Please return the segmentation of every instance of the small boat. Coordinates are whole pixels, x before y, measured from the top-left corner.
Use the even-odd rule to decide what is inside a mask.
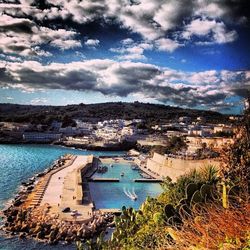
[[[97,170],[97,173],[102,173],[102,174],[108,171],[108,167],[106,166],[99,166]]]
[[[123,171],[120,175],[123,177],[124,176],[124,172]]]
[[[138,197],[135,193],[134,188],[133,188],[131,193],[128,189],[127,191],[125,187],[124,186],[123,190],[126,196],[128,196],[130,199],[135,201],[135,199],[136,201]]]
[[[137,165],[132,165],[131,168],[133,170],[138,170],[139,169]]]

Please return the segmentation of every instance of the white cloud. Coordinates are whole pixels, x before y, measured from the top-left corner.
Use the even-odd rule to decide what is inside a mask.
[[[111,48],[110,51],[120,54],[116,57],[120,60],[146,60],[146,58],[144,55],[144,51],[147,50],[151,50],[153,49],[153,45],[149,43],[145,42],[140,43],[136,43],[131,39],[126,39],[121,41],[121,47],[115,48]]]
[[[166,38],[162,38],[157,40],[156,39],[155,44],[157,49],[161,51],[173,52],[175,50],[182,45],[177,42],[173,40]]]
[[[8,96],[4,99],[9,100],[14,100],[14,98],[9,96]]]
[[[124,39],[120,42],[124,45],[128,45],[134,43],[134,40],[130,38],[125,38],[127,39]]]
[[[198,44],[202,44],[217,43],[219,44],[232,42],[236,40],[238,36],[236,31],[233,30],[228,32],[224,23],[220,21],[197,18],[199,19],[192,20],[190,24],[186,25],[185,30],[182,34],[183,38],[188,39],[189,39],[194,35],[201,37],[207,36],[208,37],[207,41],[203,42],[198,42]]]
[[[48,103],[48,99],[46,98],[35,98],[31,100],[30,103],[32,105],[44,105]]]
[[[89,39],[84,43],[86,46],[93,47],[97,47],[100,43],[101,42],[97,39]]]
[[[53,63],[45,65],[35,61],[13,62],[8,62],[4,61],[0,62],[1,82],[0,87],[18,88],[26,91],[46,89],[65,89],[83,91],[89,90],[99,92],[105,95],[125,96],[130,95],[144,95],[157,101],[164,102],[170,101],[178,105],[185,105],[194,107],[198,105],[215,105],[227,97],[232,96],[239,90],[242,94],[242,89],[249,90],[250,88],[249,81],[250,71],[218,71],[214,70],[198,72],[188,72],[180,71],[158,67],[152,64],[126,61],[119,62],[111,60],[86,60],[86,61],[66,63]]]
[[[227,10],[228,9],[224,8],[220,5],[219,6],[219,2],[213,2],[209,3],[205,0],[199,0],[198,3],[197,8],[195,12],[196,15],[203,15],[207,17],[215,18],[222,17],[225,13],[226,15]]]

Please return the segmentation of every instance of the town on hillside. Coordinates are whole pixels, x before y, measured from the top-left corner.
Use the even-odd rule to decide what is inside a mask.
[[[68,121],[67,123],[54,120],[49,125],[25,123],[3,122],[0,123],[0,133],[1,141],[5,143],[48,143],[86,149],[109,150],[129,150],[134,149],[129,154],[137,156],[137,164],[146,168],[158,177],[169,176],[166,166],[170,166],[172,170],[176,165],[176,177],[180,174],[177,169],[183,167],[183,163],[177,163],[178,159],[193,160],[217,159],[224,146],[232,144],[237,133],[235,124],[240,121],[240,116],[229,116],[227,123],[207,123],[205,117],[196,117],[195,119],[187,116],[179,116],[178,118],[166,123],[161,123],[150,126],[145,120],[141,119],[123,120],[125,119],[115,119],[92,122],[85,122],[81,118]],[[196,164],[192,162],[193,168]],[[217,163],[213,162],[214,166]],[[191,169],[191,166],[186,168]]]

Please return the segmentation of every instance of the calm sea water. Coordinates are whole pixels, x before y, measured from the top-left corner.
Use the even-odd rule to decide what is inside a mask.
[[[93,177],[112,178],[119,178],[120,182],[89,182],[92,199],[96,202],[95,203],[96,208],[121,208],[122,206],[131,207],[138,209],[145,200],[147,196],[155,197],[162,192],[161,186],[157,183],[144,183],[134,182],[134,179],[141,178],[139,171],[131,168],[132,165],[127,163],[114,163],[112,167],[106,164],[108,166],[108,170],[105,174],[97,173]],[[125,194],[129,192],[132,193],[134,192],[137,196],[137,200],[132,200]],[[125,173],[122,178],[121,173]]]
[[[59,157],[67,153],[83,155],[92,154],[97,155],[121,155],[125,152],[110,152],[88,151],[66,148],[58,146],[42,145],[0,145],[0,209],[2,209],[9,200],[16,194],[21,183],[34,175],[34,174],[42,171],[48,167]],[[119,164],[114,164],[116,165],[105,174],[106,177],[120,177],[120,173],[124,171],[125,175],[120,183],[95,183],[91,183],[91,192],[97,207],[104,208],[120,208],[122,205],[131,206],[138,208],[147,195],[156,196],[161,190],[160,185],[156,184],[131,183],[133,178],[139,178],[139,174],[138,171],[132,170],[129,165]],[[17,250],[43,249],[48,250],[55,249],[63,249],[68,250],[75,249],[74,245],[63,246],[65,245],[50,246],[30,240],[20,240],[16,238],[5,238],[0,236],[0,250]],[[123,192],[124,186],[131,191],[133,187],[138,197],[138,201],[131,201]]]

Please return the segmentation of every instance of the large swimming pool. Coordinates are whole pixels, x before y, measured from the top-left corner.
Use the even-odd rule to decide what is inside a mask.
[[[110,164],[103,164],[108,167],[108,171],[102,174],[97,172],[93,177],[106,178],[119,178],[121,182],[91,182],[89,183],[91,195],[95,203],[96,208],[101,209],[120,208],[123,206],[132,207],[138,209],[143,202],[146,198],[148,196],[154,197],[160,194],[162,191],[160,184],[156,183],[143,183],[132,181],[135,179],[142,178],[138,170],[132,170],[133,163],[129,162],[124,163],[113,163],[111,168]],[[137,200],[133,200],[126,195],[127,192],[134,193],[138,196]],[[121,176],[121,173],[124,173],[124,176]]]

